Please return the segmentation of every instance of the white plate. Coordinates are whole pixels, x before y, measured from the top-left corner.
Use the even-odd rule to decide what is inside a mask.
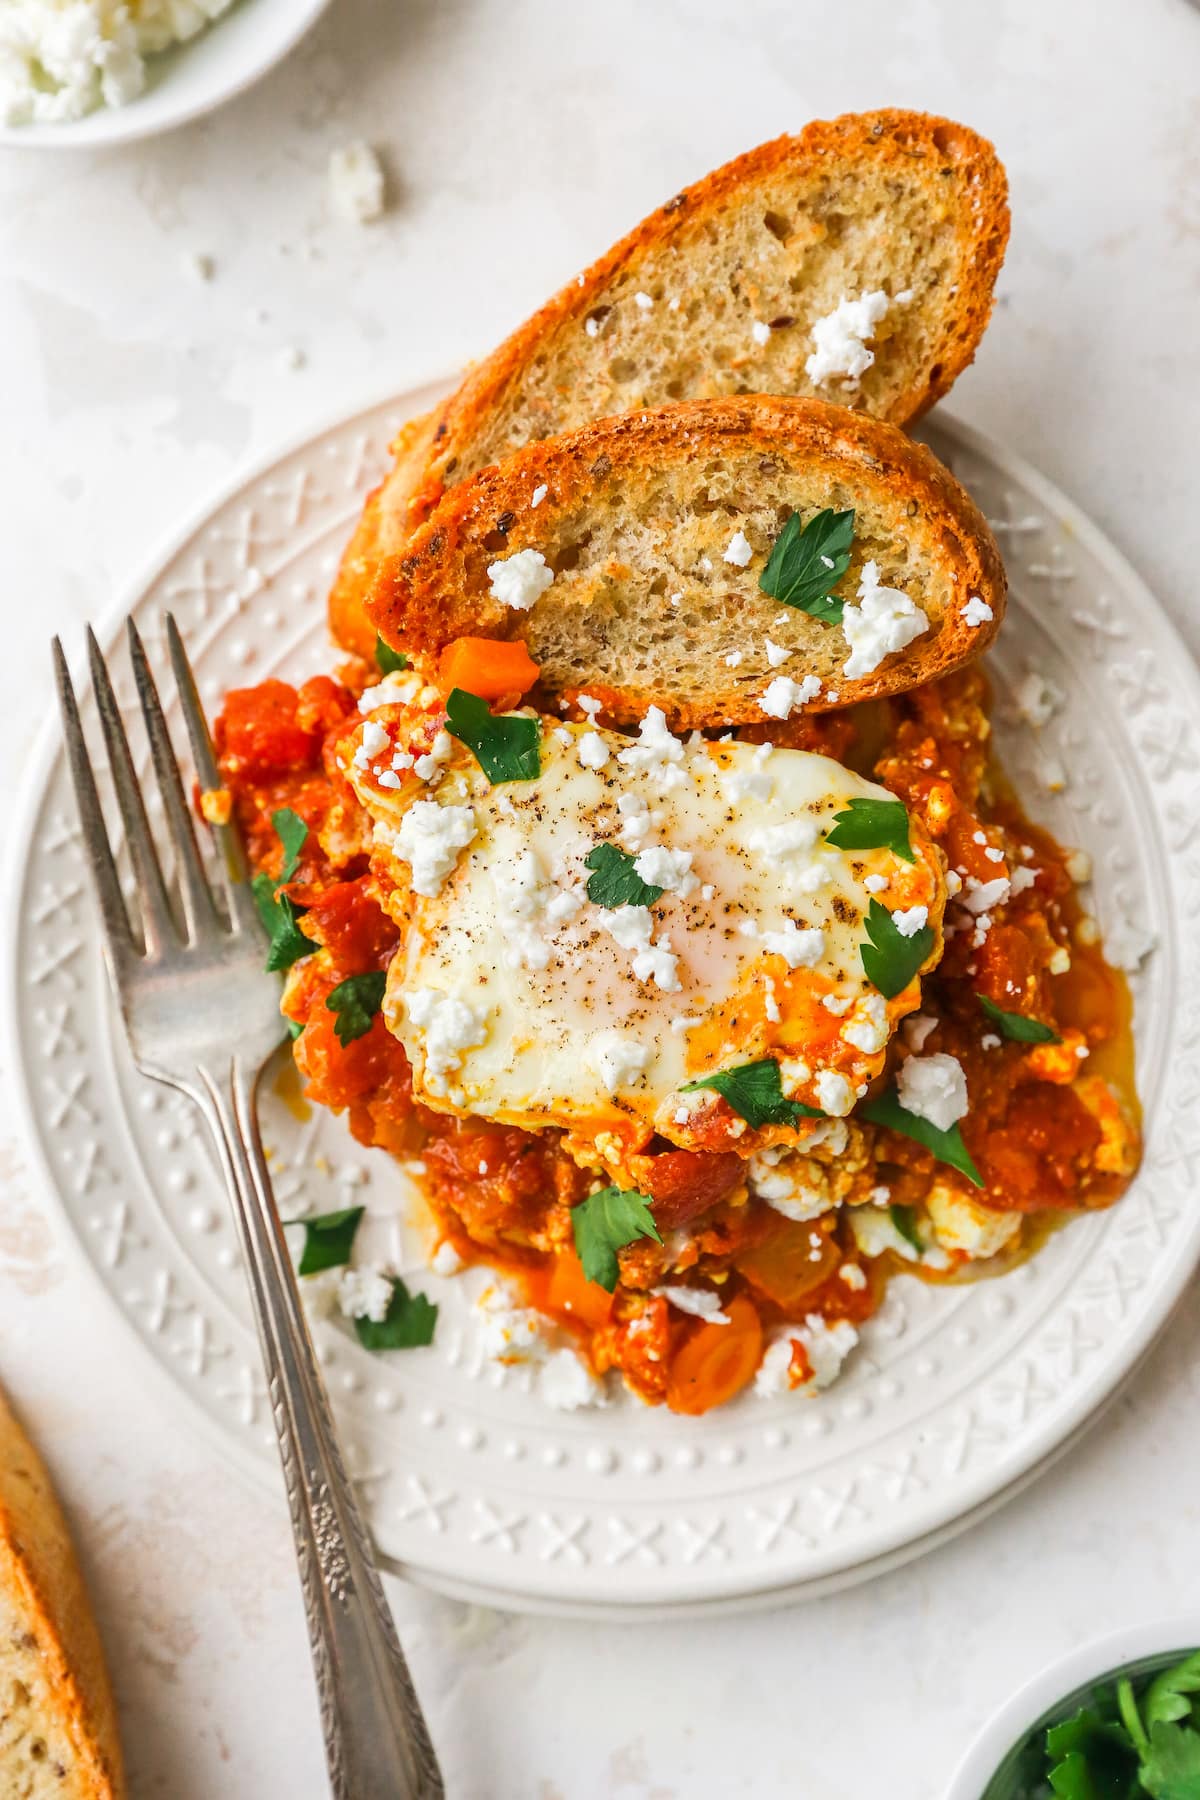
[[[115,145],[170,130],[208,113],[257,82],[291,51],[330,4],[330,0],[237,0],[232,9],[191,40],[147,59],[147,84],[141,96],[122,107],[102,107],[79,120],[55,124],[0,126],[0,143],[23,148],[95,148]]]
[[[1001,750],[1033,814],[1096,859],[1096,908],[1107,931],[1128,919],[1152,930],[1159,945],[1136,980],[1140,1089],[1147,1102],[1148,1155],[1142,1176],[1114,1211],[1073,1222],[1026,1265],[1001,1279],[941,1290],[900,1277],[840,1384],[820,1399],[743,1400],[704,1420],[680,1419],[625,1398],[603,1411],[562,1416],[544,1408],[531,1373],[482,1363],[467,1282],[420,1277],[444,1308],[434,1348],[372,1359],[335,1323],[317,1333],[343,1432],[383,1552],[419,1580],[504,1605],[607,1614],[765,1604],[775,1594],[815,1593],[916,1553],[1023,1483],[1097,1411],[1157,1333],[1200,1258],[1200,1213],[1188,1195],[1200,1141],[1200,1030],[1178,1000],[1198,984],[1194,920],[1200,913],[1200,817],[1196,805],[1200,682],[1183,646],[1138,578],[1086,519],[1025,464],[943,418],[927,434],[998,525],[1015,593],[994,662]],[[94,1271],[140,1340],[245,1466],[274,1478],[275,1452],[254,1337],[224,1201],[188,1110],[131,1071],[105,988],[65,771],[52,728],[34,769],[15,850],[10,1008],[31,1145]],[[333,425],[250,478],[208,512],[137,592],[133,608],[156,653],[163,608],[180,618],[211,707],[229,685],[325,669],[324,592],[360,502],[398,422],[443,391],[434,386]],[[371,1202],[373,1247],[419,1269],[421,1242],[403,1222],[403,1179],[383,1154],[361,1151],[332,1116],[300,1121],[270,1097],[263,1129],[276,1150],[281,1211],[325,1210],[350,1192]],[[1071,698],[1040,736],[1019,724],[1006,697],[1029,666],[1055,679]],[[1055,759],[1070,773],[1065,793],[1045,790]]]

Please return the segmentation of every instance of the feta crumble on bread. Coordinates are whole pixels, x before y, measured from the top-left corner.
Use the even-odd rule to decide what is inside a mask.
[[[960,610],[961,616],[969,627],[976,628],[993,619],[994,615],[992,607],[979,596],[970,596],[967,602]]]
[[[933,1125],[938,1130],[947,1131],[968,1113],[968,1095],[965,1074],[957,1058],[945,1052],[909,1056],[900,1066],[897,1076],[897,1094],[901,1105],[909,1112]]]
[[[858,590],[858,604],[848,603],[843,608],[842,627],[851,653],[842,671],[848,678],[856,679],[873,673],[888,656],[902,649],[929,629],[929,621],[925,613],[902,591],[880,586],[878,564],[869,560],[862,569]]]
[[[874,352],[865,347],[891,306],[889,296],[881,290],[873,290],[855,298],[843,297],[832,312],[815,321],[812,327],[813,351],[806,360],[805,367],[810,380],[819,385],[833,377],[843,377],[854,385],[874,362]]]
[[[814,675],[808,675],[799,683],[786,676],[777,676],[771,681],[759,700],[762,711],[769,717],[786,719],[820,694],[822,681]]]
[[[554,573],[548,566],[542,552],[532,549],[525,549],[493,562],[486,567],[491,594],[500,604],[519,611],[528,611],[554,581]]]
[[[364,140],[355,140],[333,150],[330,155],[328,167],[329,194],[334,212],[349,223],[368,224],[382,218],[385,208],[385,180],[383,168],[374,150]]]
[[[751,337],[756,345],[764,346],[770,341],[771,329],[769,323],[762,321],[755,321],[751,327]]]
[[[735,566],[744,568],[750,563],[754,554],[753,548],[743,531],[739,529],[731,538],[724,552],[724,561]]]

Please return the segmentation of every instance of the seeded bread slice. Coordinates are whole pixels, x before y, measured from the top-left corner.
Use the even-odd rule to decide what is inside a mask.
[[[0,1792],[9,1800],[119,1800],[125,1794],[114,1704],[97,1630],[66,1525],[43,1464],[0,1395]]]
[[[402,554],[385,561],[369,607],[384,638],[429,664],[445,644],[462,635],[524,639],[550,696],[589,692],[616,723],[633,721],[658,704],[676,727],[746,723],[781,716],[766,689],[777,678],[820,678],[821,692],[808,706],[817,712],[905,689],[943,673],[987,647],[1003,616],[1006,588],[1000,555],[982,514],[936,458],[897,428],[819,401],[746,396],[621,415],[524,450],[451,489]],[[874,562],[880,585],[900,590],[925,613],[929,628],[869,673],[847,679],[847,630],[770,597],[758,585],[772,547],[793,511],[806,520],[824,508],[855,513],[850,567],[833,591],[854,605],[866,563]],[[527,608],[503,603],[509,558],[533,551],[554,577]]]
[[[468,377],[441,407],[400,434],[393,471],[369,499],[331,596],[330,623],[336,640],[369,655],[374,640],[361,608],[381,558],[400,549],[448,487],[523,445],[625,410],[746,392],[818,396],[903,425],[943,396],[973,357],[991,311],[993,286],[1006,248],[1009,222],[1005,173],[991,145],[966,127],[925,114],[887,110],[818,122],[752,150],[675,196],[538,311]],[[866,341],[874,360],[856,380],[838,374],[816,381],[805,366],[815,350],[813,327],[844,300],[876,292],[889,296],[888,309]]]

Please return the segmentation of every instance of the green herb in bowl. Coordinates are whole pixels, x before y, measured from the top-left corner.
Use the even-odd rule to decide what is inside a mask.
[[[987,1786],[981,1800],[1165,1800],[1200,1800],[1200,1651],[1174,1652],[1143,1659],[1069,1695],[1036,1723],[1004,1761]]]

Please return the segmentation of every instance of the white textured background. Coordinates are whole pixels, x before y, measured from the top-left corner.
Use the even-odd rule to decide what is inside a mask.
[[[815,116],[890,102],[949,112],[993,136],[1010,170],[1015,224],[996,315],[979,362],[953,395],[955,410],[1029,456],[1097,518],[1146,575],[1195,648],[1200,642],[1194,586],[1200,537],[1200,15],[1183,0],[601,0],[337,0],[322,27],[277,75],[212,118],[175,136],[103,155],[0,150],[0,595],[7,637],[0,668],[0,816],[9,817],[27,743],[50,706],[46,639],[112,607],[179,524],[244,465],[321,418],[485,350],[554,287],[679,186],[742,149]],[[1093,1633],[1194,1602],[1200,1483],[1200,1306],[1191,1303],[1116,1409],[1061,1466],[997,1517],[926,1560],[856,1592],[771,1617],[682,1627],[595,1628],[503,1617],[391,1588],[455,1800],[876,1800],[932,1800],[977,1726],[1034,1667]],[[0,1077],[0,1370],[44,1446],[77,1521],[115,1666],[135,1800],[319,1800],[326,1790],[285,1512],[239,1482],[173,1413],[170,1396],[76,1266],[20,1164]],[[386,221],[364,232],[330,219],[323,189],[329,149],[362,133],[387,155],[394,203]],[[192,251],[215,258],[216,279],[202,286],[182,266]]]

